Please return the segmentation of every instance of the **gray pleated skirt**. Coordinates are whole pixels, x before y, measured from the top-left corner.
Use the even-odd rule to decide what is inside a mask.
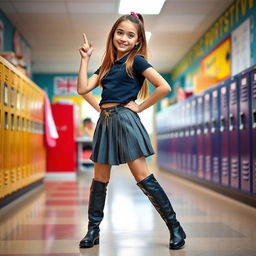
[[[137,113],[127,108],[126,108],[119,105],[102,109],[99,119],[97,123],[93,138],[92,153],[90,159],[94,162],[102,164],[117,165],[129,162],[144,156],[146,157],[155,154],[151,144],[149,136],[140,119]]]

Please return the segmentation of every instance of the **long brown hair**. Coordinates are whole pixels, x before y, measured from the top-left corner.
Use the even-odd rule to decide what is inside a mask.
[[[126,71],[129,76],[133,78],[132,67],[135,55],[142,55],[147,61],[147,45],[143,18],[141,14],[137,14],[138,18],[132,15],[126,15],[122,16],[116,21],[111,30],[108,36],[106,47],[106,49],[101,67],[99,73],[99,84],[101,85],[104,76],[108,73],[115,61],[117,54],[116,50],[113,44],[113,40],[114,34],[118,26],[122,21],[129,20],[137,25],[138,34],[138,38],[139,44],[132,49],[127,58],[126,63]],[[146,78],[139,93],[139,98],[145,98],[148,93],[148,88]]]

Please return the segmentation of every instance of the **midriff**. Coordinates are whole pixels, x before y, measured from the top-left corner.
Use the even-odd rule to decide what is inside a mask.
[[[101,108],[106,108],[114,106],[121,105],[120,103],[114,103],[110,102],[112,103],[103,103],[101,106]]]

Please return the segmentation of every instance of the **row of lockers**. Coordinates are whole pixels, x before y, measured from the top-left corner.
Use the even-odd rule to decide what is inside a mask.
[[[0,199],[44,177],[46,165],[46,152],[44,142],[44,93],[40,88],[4,59],[0,56]]]
[[[160,167],[194,176],[246,194],[252,195],[256,195],[256,65],[234,76],[205,91],[199,95],[191,97],[180,103],[171,106],[158,113],[156,119],[158,147],[158,163]]]

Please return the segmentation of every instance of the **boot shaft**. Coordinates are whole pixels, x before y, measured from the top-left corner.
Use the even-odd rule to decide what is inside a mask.
[[[88,209],[88,217],[89,221],[88,226],[90,229],[94,228],[98,229],[101,222],[104,216],[104,210],[106,195],[107,187],[108,183],[97,181],[93,179],[90,190],[89,204]]]

